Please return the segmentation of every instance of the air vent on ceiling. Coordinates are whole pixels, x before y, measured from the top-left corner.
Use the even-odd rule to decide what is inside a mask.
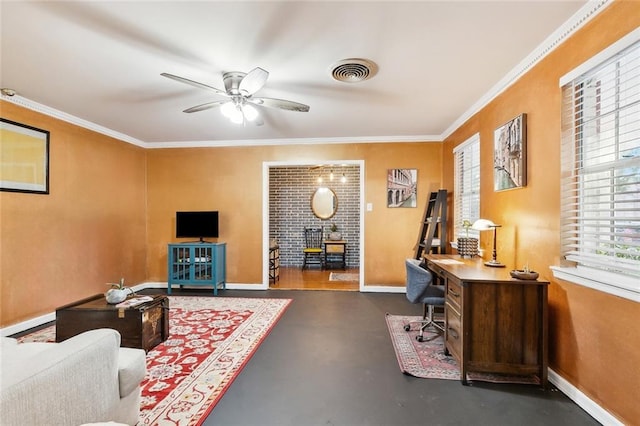
[[[368,79],[374,76],[377,72],[377,68],[376,64],[369,60],[356,58],[352,58],[348,59],[342,60],[331,66],[331,74],[334,79],[341,82],[352,83],[360,82]]]

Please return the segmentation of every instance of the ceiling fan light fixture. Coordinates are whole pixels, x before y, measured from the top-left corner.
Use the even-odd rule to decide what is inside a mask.
[[[242,107],[245,119],[252,122],[255,121],[259,114],[256,108],[253,106],[249,104],[244,104]]]
[[[221,114],[227,118],[231,119],[233,115],[236,108],[233,102],[231,101],[230,101],[223,104],[220,109]]]
[[[232,107],[230,109],[229,107],[230,114],[228,117],[232,123],[237,124],[243,124],[244,120],[244,115],[240,105],[236,105],[233,103],[231,103]]]
[[[358,58],[349,58],[337,62],[331,66],[330,73],[333,79],[340,82],[353,83],[361,82],[372,78],[377,73],[378,67],[374,62],[366,59]]]
[[[230,121],[234,124],[241,124],[244,122],[244,118],[242,113],[239,109],[238,112],[233,115],[230,119]]]

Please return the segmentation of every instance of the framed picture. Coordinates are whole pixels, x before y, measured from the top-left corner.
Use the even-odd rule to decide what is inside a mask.
[[[49,194],[49,132],[37,128],[0,118],[0,191],[24,192],[44,194]]]
[[[494,135],[494,190],[499,191],[523,187],[526,186],[527,180],[526,135],[526,114],[522,114],[514,118],[495,130]]]
[[[394,208],[399,208],[416,207],[417,187],[417,169],[389,169],[387,179],[387,207]]]

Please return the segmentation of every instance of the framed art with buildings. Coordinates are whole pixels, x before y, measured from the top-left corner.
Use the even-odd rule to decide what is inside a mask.
[[[527,143],[526,132],[526,114],[523,113],[509,121],[495,130],[494,135],[494,190],[499,191],[523,187],[527,185],[527,162],[526,147]]]
[[[49,132],[30,126],[0,118],[0,190],[6,191],[49,194]]]
[[[412,207],[416,207],[417,185],[417,169],[389,169],[387,177],[387,207],[391,208]]]

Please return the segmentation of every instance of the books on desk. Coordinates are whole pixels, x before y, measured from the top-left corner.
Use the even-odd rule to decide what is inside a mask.
[[[149,302],[153,300],[153,297],[149,296],[137,296],[126,300],[116,305],[116,308],[122,309],[135,307],[146,302]]]

